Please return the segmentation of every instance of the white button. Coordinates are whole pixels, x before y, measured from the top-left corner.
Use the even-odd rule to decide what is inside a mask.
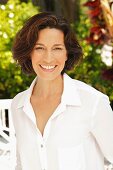
[[[41,144],[41,148],[43,148],[43,144]]]

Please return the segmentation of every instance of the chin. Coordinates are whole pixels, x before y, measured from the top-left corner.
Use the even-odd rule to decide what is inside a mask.
[[[61,76],[62,76],[61,72],[57,73],[49,73],[51,74],[48,73],[44,74],[46,73],[42,74],[36,73],[38,78],[42,79],[40,80],[44,80],[49,81],[54,80]]]

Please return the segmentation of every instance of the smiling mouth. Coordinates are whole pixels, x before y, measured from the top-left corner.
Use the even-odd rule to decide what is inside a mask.
[[[44,65],[40,65],[41,68],[45,71],[52,71],[58,66],[56,65],[50,65],[48,66]]]

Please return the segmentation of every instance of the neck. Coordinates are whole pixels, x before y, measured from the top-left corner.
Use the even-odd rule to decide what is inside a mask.
[[[58,76],[56,79],[52,80],[45,80],[38,78],[37,84],[35,86],[33,91],[33,95],[34,95],[41,98],[46,98],[50,97],[54,95],[60,94],[61,95],[63,91],[63,79],[62,75]]]

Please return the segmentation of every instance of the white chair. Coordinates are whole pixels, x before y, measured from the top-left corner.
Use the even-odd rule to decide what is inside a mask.
[[[9,99],[3,99],[1,100],[0,98],[0,134],[1,138],[0,143],[0,169],[6,170],[8,169],[9,170],[13,170],[15,169],[16,157],[16,152],[15,139],[15,135],[12,119],[10,107],[11,105],[11,101],[13,100]],[[4,168],[2,167],[6,167]],[[7,169],[6,168],[7,167]]]

